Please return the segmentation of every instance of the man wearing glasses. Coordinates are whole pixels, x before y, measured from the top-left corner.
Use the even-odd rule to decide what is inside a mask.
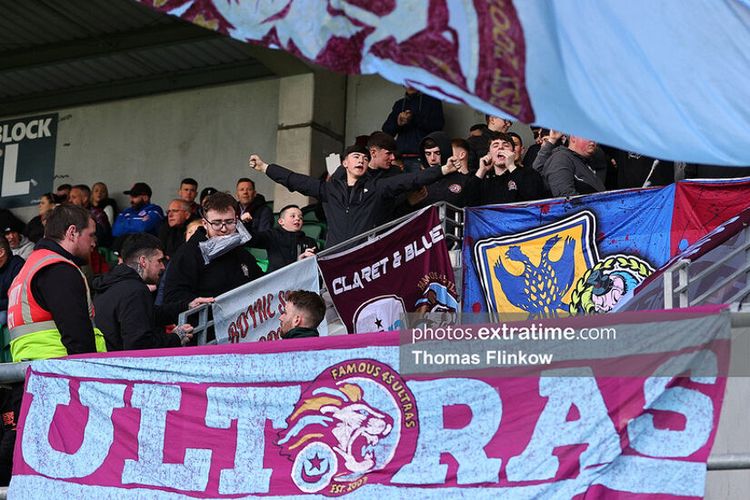
[[[232,196],[218,191],[204,200],[203,228],[199,229],[187,242],[178,249],[172,258],[166,278],[164,301],[168,303],[179,302],[190,302],[198,297],[215,297],[262,276],[262,272],[254,258],[244,247],[250,237],[243,226],[238,233],[238,221],[236,211],[236,202]]]

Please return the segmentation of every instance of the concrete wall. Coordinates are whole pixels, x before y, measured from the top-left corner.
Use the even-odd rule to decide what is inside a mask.
[[[278,120],[278,78],[247,82],[137,98],[66,109],[52,109],[60,115],[54,184],[105,182],[121,206],[127,206],[128,198],[121,193],[137,181],[146,181],[154,191],[153,202],[164,206],[175,196],[181,177],[194,177],[199,183],[199,190],[208,185],[234,193],[236,178],[246,175],[256,180],[258,191],[273,199],[273,183],[265,176],[248,170],[247,157],[251,150],[267,158],[275,158]],[[25,221],[37,214],[36,207],[14,210]]]
[[[278,161],[298,171],[318,175],[323,171],[325,154],[341,151],[338,134],[343,135],[345,144],[351,144],[357,135],[367,134],[380,129],[394,102],[403,95],[403,88],[376,76],[351,76],[346,78],[323,71],[284,79],[292,83],[298,79],[314,87],[282,93],[279,86],[282,79],[272,78],[70,108],[45,110],[60,113],[54,185],[105,182],[120,206],[127,206],[128,198],[121,193],[137,181],[146,181],[154,191],[153,202],[164,206],[174,197],[181,177],[193,177],[199,181],[199,190],[209,185],[233,193],[237,177],[248,176],[256,181],[258,191],[270,199],[279,198],[279,202],[305,202],[305,198],[291,196],[283,189],[279,190],[266,176],[247,170],[247,157],[250,152],[258,153],[267,161]],[[445,131],[452,137],[467,137],[469,126],[484,121],[484,115],[464,106],[444,103],[446,122]],[[26,221],[38,213],[35,207],[13,210]],[[531,140],[530,130],[524,125],[515,123],[512,129],[523,135],[525,143]],[[277,131],[278,127],[309,123],[314,126]]]
[[[364,135],[380,129],[391,110],[394,102],[402,97],[404,92],[403,87],[391,83],[378,76],[350,76],[348,80],[347,93],[346,144],[351,144],[358,135]],[[468,137],[471,125],[485,122],[484,114],[462,105],[443,103],[446,124],[444,130],[451,137]],[[530,145],[534,139],[527,125],[516,123],[510,128],[521,135],[525,145]]]

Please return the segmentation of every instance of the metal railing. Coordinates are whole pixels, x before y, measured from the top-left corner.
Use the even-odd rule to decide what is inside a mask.
[[[463,226],[464,216],[463,209],[445,202],[439,202],[430,206],[438,208],[439,218],[449,247],[462,244],[463,239]],[[367,231],[318,253],[320,257],[333,254],[338,251],[354,247],[360,244],[374,239],[411,218],[415,215],[411,213]],[[198,314],[198,324],[193,327],[193,333],[197,340],[198,345],[206,345],[207,329],[213,326],[214,322],[209,314],[213,309],[212,304],[204,304],[196,308],[181,313],[178,318],[178,325],[187,323]],[[329,297],[324,286],[321,291],[324,297]],[[332,304],[326,303],[328,309]],[[212,340],[209,344],[216,343]],[[460,261],[456,264],[460,266]]]
[[[730,283],[744,275],[745,286],[722,303],[734,303],[743,300],[750,292],[750,229],[746,224],[742,230],[744,243],[706,268],[694,275],[690,276],[691,261],[687,259],[682,259],[676,262],[665,271],[663,276],[664,288],[664,309],[674,309],[675,295],[677,299],[677,307],[683,308],[701,304]],[[704,292],[695,297],[690,297],[689,292],[690,285],[695,283],[707,277],[712,273],[727,265],[731,260],[744,253],[745,257],[742,265],[728,276],[711,284]],[[675,284],[675,273],[678,275]]]
[[[446,202],[438,202],[430,206],[438,208],[440,220],[446,236],[446,239],[452,242],[462,242],[463,238],[463,209],[455,206]],[[371,240],[384,233],[396,226],[410,219],[415,214],[411,213],[397,219],[390,221],[330,247],[318,253],[319,256],[325,256],[337,253],[339,251],[350,248]]]

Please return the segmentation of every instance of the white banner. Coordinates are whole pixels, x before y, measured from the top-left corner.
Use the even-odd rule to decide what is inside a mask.
[[[292,264],[254,281],[217,297],[213,310],[217,343],[219,344],[274,340],[281,338],[279,317],[284,311],[286,295],[289,291],[300,290],[320,292],[316,259],[308,258]],[[318,328],[321,337],[328,334],[327,325],[324,320]]]

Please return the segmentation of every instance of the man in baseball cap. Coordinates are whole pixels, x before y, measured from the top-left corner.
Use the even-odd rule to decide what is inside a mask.
[[[137,182],[128,190],[123,193],[130,196],[130,207],[119,213],[112,228],[112,235],[116,238],[127,234],[147,232],[154,235],[158,235],[158,229],[165,218],[162,208],[157,205],[151,203],[151,199],[152,191],[149,185],[143,182]]]

